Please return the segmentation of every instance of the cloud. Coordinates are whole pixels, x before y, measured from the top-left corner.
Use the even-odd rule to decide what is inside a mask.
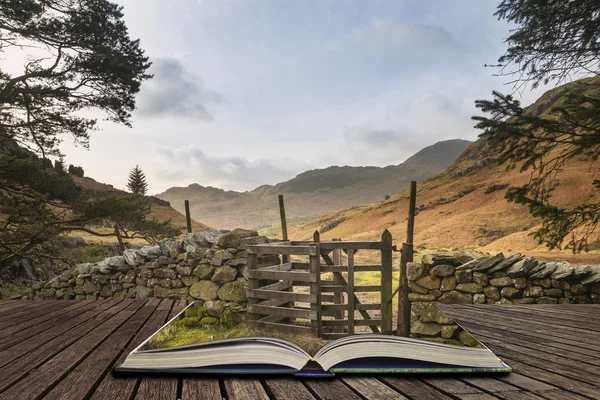
[[[188,72],[180,61],[174,58],[155,58],[149,72],[155,75],[152,79],[144,83],[137,99],[138,109],[138,115],[146,117],[156,117],[173,116],[194,118],[212,122],[213,116],[206,107],[223,102],[222,96],[203,85],[201,79]]]
[[[353,30],[349,33],[340,38],[327,41],[326,46],[329,50],[338,51],[360,52],[362,55],[381,56],[391,53],[400,52],[405,54],[410,52],[421,51],[438,55],[459,52],[463,52],[467,49],[452,36],[450,32],[439,26],[434,25],[410,23],[384,18],[375,18],[367,25]]]
[[[237,156],[210,156],[196,146],[188,146],[177,148],[172,148],[161,146],[154,149],[158,159],[156,164],[161,166],[155,170],[153,175],[159,180],[168,182],[168,186],[181,185],[187,185],[194,182],[204,186],[212,186],[230,190],[250,190],[264,184],[275,184],[290,179],[299,173],[310,168],[308,164],[291,159],[281,160],[262,159],[252,160]]]

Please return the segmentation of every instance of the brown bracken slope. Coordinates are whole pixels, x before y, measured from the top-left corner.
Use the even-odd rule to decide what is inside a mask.
[[[567,252],[548,252],[528,235],[540,225],[539,220],[530,216],[526,207],[507,202],[504,198],[506,187],[524,184],[530,177],[530,171],[522,172],[517,169],[508,170],[495,162],[494,154],[482,139],[472,144],[446,171],[418,184],[417,203],[418,212],[415,225],[415,246],[419,249],[474,249],[492,252],[500,251],[514,253],[518,251],[549,258],[567,258],[587,262],[600,262],[597,237],[590,253],[573,257]],[[395,243],[399,244],[405,240],[408,203],[408,190],[392,195],[389,200],[378,203],[331,213],[306,223],[292,226],[290,230],[290,238],[298,240],[310,238],[315,230],[320,230],[323,238],[364,239],[376,239],[386,227],[393,235]],[[553,202],[559,205],[571,205],[594,199],[597,194],[591,182],[598,177],[598,165],[582,158],[568,163],[559,175],[560,184],[553,195]],[[539,114],[547,111],[549,107],[559,101],[566,87],[559,87],[544,94],[530,109]]]

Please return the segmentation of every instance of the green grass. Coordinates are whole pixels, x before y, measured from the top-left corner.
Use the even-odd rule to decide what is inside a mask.
[[[109,256],[108,247],[101,245],[89,245],[85,246],[66,249],[63,250],[61,256],[75,263],[89,263],[98,262],[103,260]]]

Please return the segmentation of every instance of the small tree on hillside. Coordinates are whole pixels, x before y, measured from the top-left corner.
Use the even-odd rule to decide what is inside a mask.
[[[146,178],[144,173],[137,164],[131,171],[129,175],[129,178],[127,186],[132,193],[141,195],[145,195],[147,191],[147,185]]]
[[[70,164],[68,168],[68,173],[79,177],[84,177],[84,171],[82,167],[75,166],[72,164]]]

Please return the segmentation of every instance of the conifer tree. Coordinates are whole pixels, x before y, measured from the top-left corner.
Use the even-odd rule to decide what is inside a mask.
[[[134,194],[145,195],[147,191],[147,185],[146,178],[144,173],[137,164],[131,171],[129,175],[129,179],[127,185],[128,189]]]
[[[589,77],[554,90],[547,97],[561,101],[548,101],[549,106],[523,108],[514,95],[492,92],[492,100],[476,100],[476,106],[488,115],[473,117],[487,144],[498,152],[498,161],[510,167],[519,166],[522,171],[531,171],[531,179],[525,185],[509,188],[505,197],[510,201],[528,206],[531,214],[541,219],[543,225],[532,235],[550,248],[570,248],[575,252],[588,249],[588,239],[593,238],[596,228],[600,226],[600,201],[595,197],[579,204],[559,206],[552,201],[552,193],[560,183],[560,173],[567,161],[577,159],[590,161],[590,170],[596,171],[596,178],[589,183],[600,190],[600,172],[595,162],[600,156],[600,36],[600,2],[585,0],[503,0],[497,8],[496,17],[516,25],[507,39],[508,49],[499,59],[500,75],[512,76],[515,90],[522,90],[529,86],[534,88],[541,84],[569,82],[574,77]]]

